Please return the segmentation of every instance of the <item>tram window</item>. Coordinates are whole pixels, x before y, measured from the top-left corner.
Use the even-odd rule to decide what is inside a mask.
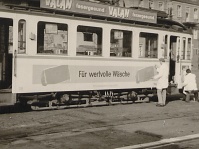
[[[83,26],[79,25],[77,28],[77,42],[76,55],[79,55],[100,56],[102,55],[102,28],[87,26]]]
[[[185,55],[186,47],[186,38],[183,38],[182,42],[183,46],[182,44],[181,58],[183,61],[185,59]]]
[[[67,54],[68,52],[68,25],[66,24],[55,23],[43,22],[38,22],[37,39],[37,53],[54,54],[59,55],[63,54]]]
[[[25,53],[26,51],[26,21],[24,20],[20,20],[18,24],[18,53]]]
[[[141,32],[139,38],[139,46],[140,44],[139,51],[140,49],[139,53],[139,57],[142,58],[157,58],[158,56],[158,49],[157,51],[158,43],[158,34],[150,33]]]
[[[192,42],[191,38],[188,38],[187,52],[187,60],[190,60],[191,58],[191,48]]]
[[[110,50],[110,56],[123,57],[131,57],[132,53],[131,49],[132,37],[132,33],[131,31],[121,30],[112,29],[111,31],[110,42],[111,42],[110,45],[111,45]]]

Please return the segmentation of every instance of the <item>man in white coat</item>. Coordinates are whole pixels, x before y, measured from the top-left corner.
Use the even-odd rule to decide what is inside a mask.
[[[186,75],[185,75],[183,84],[182,84],[184,88],[184,91],[186,95],[186,97],[185,101],[188,102],[190,101],[190,96],[193,92],[194,94],[195,100],[198,101],[198,91],[197,87],[196,78],[195,74],[192,74],[190,69],[187,69],[186,71]]]
[[[158,104],[156,106],[162,107],[165,106],[166,102],[166,95],[168,84],[168,74],[169,72],[167,64],[165,63],[165,59],[163,58],[161,58],[159,59],[160,63],[160,67],[158,68],[157,69],[158,74],[153,77],[153,79],[157,79],[157,84],[156,89],[157,87]]]

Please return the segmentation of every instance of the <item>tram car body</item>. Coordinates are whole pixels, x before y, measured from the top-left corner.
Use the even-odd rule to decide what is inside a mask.
[[[176,85],[176,87],[181,88],[182,77],[184,69],[191,68],[192,42],[192,35],[181,26],[173,25],[158,25],[157,20],[157,14],[149,11],[143,11],[88,2],[75,0],[65,1],[64,5],[47,0],[40,2],[41,8],[31,8],[9,5],[0,7],[0,99],[1,105],[21,103],[28,103],[33,106],[35,102],[47,100],[48,106],[67,104],[70,105],[68,101],[72,102],[73,99],[78,98],[78,105],[84,96],[89,98],[89,104],[91,104],[91,99],[98,96],[98,102],[103,96],[110,97],[118,96],[123,93],[131,97],[130,100],[136,96],[144,89],[155,89],[156,80],[150,79],[157,73],[154,65],[159,65],[159,58],[164,58],[169,67],[169,82]]]

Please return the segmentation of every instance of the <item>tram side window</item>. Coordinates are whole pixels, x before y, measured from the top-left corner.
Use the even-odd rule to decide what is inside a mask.
[[[113,29],[111,30],[110,43],[111,41],[110,46],[111,44],[110,51],[110,56],[123,57],[131,57],[132,53],[131,49],[132,37],[132,33],[131,31],[121,30]]]
[[[68,52],[68,25],[66,24],[56,23],[42,22],[43,21],[39,22],[38,21],[37,39],[37,53],[53,54],[60,55],[67,54]]]
[[[76,55],[81,56],[85,55],[90,56],[102,56],[102,28],[97,27],[85,26],[79,25],[77,28],[77,40]]]
[[[26,51],[26,21],[24,20],[20,20],[18,24],[18,53],[25,53]]]
[[[187,52],[187,60],[190,60],[191,58],[191,48],[192,42],[191,38],[188,38]]]
[[[186,46],[186,38],[183,38],[182,42],[183,46],[182,44],[181,58],[183,60],[185,60],[185,56]]]
[[[139,38],[139,57],[142,58],[157,58],[158,56],[158,34],[150,33],[141,32]]]

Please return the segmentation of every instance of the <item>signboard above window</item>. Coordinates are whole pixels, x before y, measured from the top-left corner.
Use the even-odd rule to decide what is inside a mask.
[[[153,23],[157,23],[157,13],[150,11],[145,11],[136,9],[121,7],[106,5],[99,3],[95,3],[79,0],[65,0],[59,1],[61,0],[40,0],[40,7],[43,8],[51,9],[74,13],[80,14],[97,16],[115,18],[127,20],[131,20],[136,21]],[[143,3],[145,2],[142,0],[142,4]],[[154,3],[150,4],[153,5],[153,4]]]

